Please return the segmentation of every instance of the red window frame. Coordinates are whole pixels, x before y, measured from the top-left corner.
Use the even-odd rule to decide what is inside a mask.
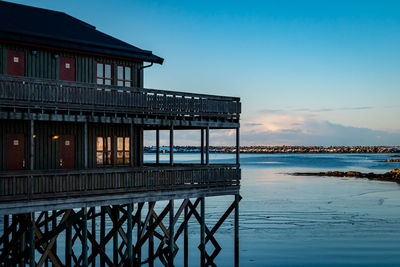
[[[128,65],[123,65],[119,64],[118,66],[117,64],[117,86],[128,87],[133,87],[133,70],[132,66]],[[125,68],[130,68],[130,79],[126,79],[126,73]],[[122,79],[119,78],[119,72],[118,72],[120,67],[122,67],[123,70],[122,75]],[[126,83],[130,83],[130,86],[127,86]],[[122,85],[120,85],[120,82],[122,82]]]
[[[106,83],[105,83],[107,80],[110,81],[110,85],[114,84],[113,83],[113,65],[111,63],[101,62],[96,62],[96,83],[102,85],[106,85]],[[106,65],[109,65],[111,70],[111,78],[105,77],[105,71]],[[98,76],[98,65],[100,64],[104,65],[102,66],[103,76]],[[99,80],[103,81],[101,82],[103,83],[99,83]]]

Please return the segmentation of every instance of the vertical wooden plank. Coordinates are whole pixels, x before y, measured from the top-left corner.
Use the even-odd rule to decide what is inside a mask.
[[[159,152],[160,148],[160,131],[158,128],[156,131],[156,164],[159,164],[160,162],[160,150]]]
[[[236,164],[239,165],[240,163],[240,133],[239,129],[241,128],[237,127],[236,130]]]
[[[30,122],[29,139],[29,149],[30,153],[29,160],[29,164],[30,170],[33,170],[34,168],[34,149],[35,151],[34,142],[34,137],[33,139],[34,133],[34,120],[31,119]]]
[[[135,163],[135,155],[134,150],[135,152],[134,139],[134,126],[133,122],[129,125],[130,127],[129,126],[130,148],[129,152],[130,156],[130,166],[133,167],[134,167]]]
[[[131,203],[129,203],[127,209],[127,228],[128,242],[127,246],[128,254],[128,260],[129,266],[132,266],[133,264],[133,256],[132,237],[132,218],[133,204]]]
[[[35,260],[35,237],[34,233],[35,219],[35,213],[31,212],[33,213],[28,214],[30,215],[30,220],[29,231],[28,235],[29,233],[28,241],[29,239],[29,253],[28,251],[29,259],[29,265],[30,267],[34,267],[36,265]]]
[[[84,164],[84,168],[87,169],[88,167],[88,122],[86,121],[84,122],[83,137],[83,152]]]
[[[174,150],[173,152],[174,148],[174,127],[175,126],[171,125],[170,130],[170,165],[173,165],[174,163]]]
[[[52,213],[52,231],[55,231],[57,226],[57,214],[56,210],[53,210]],[[57,255],[57,237],[56,239],[53,246],[52,250],[54,255]]]
[[[65,262],[67,267],[71,267],[72,265],[71,259],[72,251],[72,227],[69,223],[66,227],[66,232],[65,243],[66,241],[65,248]]]
[[[150,233],[149,238],[148,250],[149,260],[149,267],[154,267],[154,258],[153,260],[154,254],[154,232],[153,229]],[[153,216],[151,214],[149,221],[149,225],[152,225],[154,222]],[[152,202],[149,202],[149,213],[152,206]]]
[[[118,247],[119,249],[118,240],[118,232],[117,230],[113,236],[113,262],[115,266],[117,266],[119,265],[118,256]],[[119,211],[117,206],[113,206],[112,209],[113,222],[113,227],[117,227],[117,223],[119,218]]]
[[[82,266],[87,267],[88,265],[88,255],[87,250],[88,252],[87,237],[87,208],[85,207],[81,209],[83,209],[82,228]]]
[[[136,220],[137,228],[137,239],[141,238],[140,237],[140,234],[142,230],[141,212],[141,209],[138,209],[137,212],[137,222]],[[140,246],[136,248],[137,258],[137,262],[140,266],[141,264],[141,246]]]
[[[201,164],[204,165],[204,130],[203,128],[199,131],[201,131],[201,143],[200,147],[201,157]]]
[[[234,255],[234,259],[235,257],[234,263],[235,267],[238,267],[239,265],[239,204],[240,198],[239,194],[235,194],[235,204],[234,231]]]
[[[168,245],[169,255],[168,260],[169,266],[174,266],[174,262],[173,264],[174,258],[174,215],[174,199],[171,199],[169,202],[170,206],[169,215],[169,236]]]
[[[204,197],[201,197],[200,200],[200,213],[201,218],[200,229],[200,240],[201,258],[201,264],[200,262],[201,267],[204,267],[205,265],[205,201]]]
[[[209,165],[209,126],[207,126],[206,131],[206,165]]]
[[[94,239],[96,239],[96,207],[92,207],[91,210],[92,217],[91,226],[91,233]],[[93,244],[91,250],[93,256],[96,252],[95,245],[94,247]],[[94,258],[93,261],[92,266],[96,266],[96,258]]]
[[[105,207],[102,206],[101,208],[100,223],[100,240],[104,240],[105,236],[106,227],[105,222]],[[105,267],[105,260],[103,255],[101,253],[100,256],[100,265],[101,267]]]
[[[188,264],[188,222],[189,224],[188,220],[184,227],[184,266],[186,267],[190,266]],[[186,221],[188,216],[188,206],[185,206],[184,213],[184,221]]]

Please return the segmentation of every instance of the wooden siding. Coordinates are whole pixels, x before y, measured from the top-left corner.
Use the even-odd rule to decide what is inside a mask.
[[[25,143],[24,141],[25,146],[24,151],[25,149],[25,159],[27,163],[27,161],[29,153],[29,143],[27,138],[27,134],[29,129],[29,122],[27,121],[22,121],[10,120],[6,121],[4,120],[0,120],[0,157],[1,155],[0,162],[0,171],[6,170],[7,162],[7,134],[24,134],[25,136]]]
[[[147,192],[176,192],[180,190],[195,189],[199,190],[202,189],[210,190],[214,188],[227,189],[240,186],[241,172],[240,168],[234,165],[210,165],[208,166],[194,165],[181,166],[132,168],[120,169],[102,169],[75,171],[66,171],[62,170],[45,172],[41,171],[30,171],[0,175],[0,203],[5,202],[9,204],[21,201],[47,200],[63,198],[84,197],[89,197],[100,196],[104,197],[123,194]]]
[[[53,50],[46,50],[30,47],[26,47],[15,45],[6,45],[0,44],[0,74],[6,74],[4,59],[7,55],[7,49],[23,50],[25,51],[26,61],[25,72],[27,77],[39,78],[55,80],[59,79],[59,57],[71,57],[76,59],[76,82],[96,83],[97,70],[96,67],[96,62],[104,62],[111,63],[115,72],[116,72],[116,65],[126,65],[131,66],[133,73],[133,84],[135,87],[144,86],[138,82],[143,80],[143,76],[140,80],[137,76],[139,72],[143,75],[143,72],[140,68],[143,64],[141,62],[129,61],[107,58],[96,57],[83,54],[76,54],[61,52]],[[112,84],[116,85],[116,80],[114,79]],[[33,54],[32,51],[36,51],[36,54]],[[60,56],[55,58],[55,55]],[[114,77],[116,77],[116,73],[115,73]]]
[[[70,135],[75,135],[75,168],[80,169],[84,168],[83,131],[84,123],[50,122],[40,122],[36,120],[34,130],[35,135],[34,142],[35,153],[34,170],[40,170],[59,169],[59,157],[60,153],[59,148],[59,139],[52,139],[53,136]],[[111,136],[113,139],[119,136],[129,137],[129,125],[119,124],[88,124],[88,164],[89,168],[96,168],[96,138],[99,136]],[[29,121],[0,120],[0,151],[1,155],[0,166],[0,171],[5,171],[7,164],[6,138],[8,133],[24,134],[25,138],[25,159],[28,163],[29,153]],[[134,160],[136,166],[140,166],[143,162],[143,157],[138,154],[143,152],[143,140],[139,137],[143,136],[143,130],[139,127],[134,127]],[[116,141],[114,140],[113,151],[116,152]]]

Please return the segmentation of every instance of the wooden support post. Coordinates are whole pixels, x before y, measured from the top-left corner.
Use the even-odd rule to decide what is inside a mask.
[[[134,125],[135,124],[131,123],[129,129],[129,148],[130,166],[133,167],[134,167],[136,158],[135,160],[134,156],[135,157],[134,137]]]
[[[201,132],[201,143],[200,147],[201,157],[201,164],[204,165],[204,130],[202,127]]]
[[[55,231],[57,226],[57,212],[58,211],[54,210],[52,212],[52,231]],[[54,244],[52,248],[53,254],[56,255],[57,255],[57,237],[54,242]]]
[[[169,202],[170,206],[169,215],[169,232],[168,249],[169,253],[168,262],[169,266],[174,266],[173,262],[174,260],[174,217],[174,199],[171,199]]]
[[[147,230],[150,231],[149,237],[148,250],[149,263],[149,267],[154,267],[154,231],[152,230]],[[149,202],[149,212],[151,212],[152,213],[152,209],[154,206],[153,202]],[[149,225],[153,225],[154,221],[152,214],[150,215],[149,224]]]
[[[29,139],[29,148],[30,152],[29,163],[29,168],[30,170],[34,170],[34,156],[35,158],[34,152],[35,148],[34,147],[34,120],[30,120],[30,124]]]
[[[186,267],[190,266],[188,264],[188,221],[187,222],[188,217],[188,206],[185,206],[184,213],[184,221],[187,221],[185,224],[184,229],[184,266]]]
[[[66,227],[66,232],[65,243],[66,241],[65,250],[65,262],[67,267],[73,266],[72,265],[72,227],[69,223]]]
[[[206,165],[209,165],[209,126],[207,126],[206,131]]]
[[[200,231],[200,240],[201,258],[201,267],[204,267],[206,258],[205,257],[205,221],[205,201],[204,197],[201,197],[200,208],[200,216],[201,220]]]
[[[95,241],[96,239],[96,207],[92,207],[91,210],[92,217],[91,226],[91,234],[93,237]],[[92,245],[92,255],[94,255],[96,253],[96,249],[94,245]],[[92,266],[96,266],[96,260],[94,257],[92,264]]]
[[[105,224],[105,214],[106,212],[105,207],[102,206],[101,208],[100,215],[100,240],[104,240],[105,238],[106,225]],[[105,258],[103,254],[100,254],[100,265],[101,267],[105,267]]]
[[[119,247],[118,240],[118,231],[115,231],[114,235],[113,236],[113,262],[115,266],[117,266],[119,265],[118,256],[118,251]],[[113,223],[113,228],[118,227],[120,227],[116,224],[118,224],[119,216],[119,211],[117,206],[113,206],[112,209],[112,216],[115,217],[111,220],[115,223]]]
[[[7,233],[9,225],[9,215],[4,215],[4,223],[3,234],[6,233]],[[4,248],[10,249],[9,248],[9,244],[8,246],[9,240],[9,234],[8,234],[4,236]]]
[[[82,228],[82,266],[87,267],[88,265],[88,247],[87,240],[88,242],[87,233],[87,208],[85,207],[81,209],[83,209]]]
[[[160,148],[160,131],[158,128],[156,131],[156,164],[159,164],[160,162],[160,150],[159,152]]]
[[[136,220],[137,228],[137,239],[139,239],[141,234],[141,209],[138,209],[137,212],[137,222]],[[140,266],[141,264],[141,246],[137,247],[136,246],[137,262]]]
[[[26,231],[24,231],[20,233],[19,242],[19,254],[21,255],[25,255],[26,241]],[[24,256],[20,256],[19,258],[20,266],[25,266],[25,258]],[[22,221],[25,221],[26,219],[26,214],[22,214],[24,215],[20,215],[20,220],[19,224],[21,228],[22,226]]]
[[[84,166],[83,166],[86,170],[88,167],[88,122],[86,121],[84,122],[83,133],[83,152]]]
[[[234,232],[234,249],[235,267],[238,267],[239,265],[239,204],[240,198],[239,194],[235,194],[235,205]]]
[[[175,126],[171,125],[170,132],[170,165],[173,165],[174,163],[174,150],[173,152],[174,146],[174,127]]]
[[[240,163],[240,128],[238,128],[240,127],[236,128],[236,164],[239,165]]]
[[[33,212],[29,214],[30,216],[30,222],[28,230],[29,232],[28,243],[29,241],[29,253],[28,251],[29,259],[29,265],[30,267],[34,267],[36,265],[35,260],[35,236],[34,232],[35,222],[35,215]]]
[[[127,244],[128,256],[128,260],[129,266],[132,266],[133,264],[133,256],[132,237],[132,218],[133,204],[131,203],[129,203],[127,209],[127,230],[128,240]]]

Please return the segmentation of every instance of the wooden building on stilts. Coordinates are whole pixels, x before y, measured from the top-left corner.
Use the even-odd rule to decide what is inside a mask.
[[[189,266],[191,262],[204,266],[216,266],[214,261],[221,249],[215,234],[230,213],[234,215],[232,265],[239,264],[239,217],[238,212],[241,172],[239,162],[239,120],[241,108],[240,98],[153,89],[145,89],[143,82],[144,70],[154,63],[162,64],[164,60],[149,51],[143,50],[98,31],[95,27],[64,13],[0,1],[0,225],[0,266],[139,266],[174,266],[178,249],[183,262],[178,265]],[[236,133],[236,162],[232,164],[209,164],[210,129],[233,129]],[[174,162],[174,130],[190,130],[197,133],[201,141],[201,160],[196,164],[178,164]],[[232,196],[232,203],[213,225],[206,225],[206,197]],[[144,131],[155,131],[156,159],[152,164],[144,164]],[[160,163],[160,130],[169,131],[170,150],[168,163]],[[198,223],[199,239],[197,244],[189,246],[188,221]],[[200,259],[189,258],[189,249],[200,249]],[[164,206],[155,210],[155,205],[160,203]],[[177,240],[183,240],[181,247],[177,246]]]

